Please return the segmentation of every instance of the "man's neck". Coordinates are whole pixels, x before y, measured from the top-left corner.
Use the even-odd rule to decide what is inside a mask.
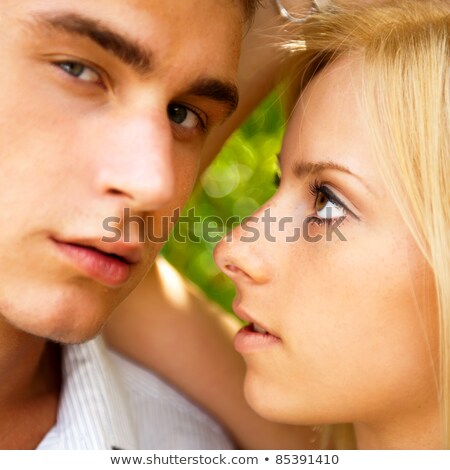
[[[35,448],[55,422],[59,395],[61,368],[59,354],[59,348],[43,339],[32,336],[18,330],[0,319],[0,375],[2,379],[0,386],[0,449],[22,449]]]

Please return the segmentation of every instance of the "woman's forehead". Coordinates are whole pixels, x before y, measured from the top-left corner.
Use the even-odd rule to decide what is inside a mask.
[[[368,122],[368,113],[364,104],[362,76],[362,62],[359,58],[351,57],[344,57],[325,67],[315,76],[305,89],[299,99],[289,122],[283,146],[282,159],[313,162],[322,161],[331,162],[348,167],[355,173],[366,179],[368,184],[378,186],[380,181],[376,163],[371,150],[371,134]]]

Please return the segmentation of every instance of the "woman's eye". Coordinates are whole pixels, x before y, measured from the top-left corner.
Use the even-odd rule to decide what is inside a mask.
[[[185,106],[179,105],[170,105],[168,108],[168,115],[170,120],[176,124],[181,126],[187,129],[196,129],[199,125],[203,127],[203,123],[198,114],[191,110]]]
[[[316,217],[325,220],[330,220],[340,218],[346,216],[346,212],[342,205],[328,198],[323,192],[319,191],[316,198],[315,205]]]
[[[93,83],[97,83],[101,81],[100,75],[91,68],[77,62],[65,61],[67,62],[61,62],[57,64],[60,68],[70,75],[84,81]]]

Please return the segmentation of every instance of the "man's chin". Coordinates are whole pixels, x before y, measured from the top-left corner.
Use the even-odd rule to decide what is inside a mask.
[[[21,324],[12,325],[19,330],[32,336],[40,338],[61,344],[79,344],[91,340],[100,334],[104,325],[109,317],[109,315],[101,316],[94,316],[89,319],[85,316],[82,320],[74,321],[70,318],[65,318],[57,322],[53,316],[51,323],[44,321],[37,325],[33,324],[29,325]]]
[[[88,341],[98,335],[114,310],[127,296],[133,288],[133,284],[117,289],[109,289],[88,279],[79,278],[75,279],[63,279],[56,282],[49,282],[46,278],[42,281],[29,281],[25,290],[25,282],[17,283],[11,282],[0,301],[0,321],[10,325],[18,332],[64,344],[76,344]]]
[[[61,302],[51,307],[37,306],[33,309],[27,308],[23,305],[10,305],[6,311],[2,309],[0,316],[3,321],[19,333],[63,344],[77,344],[85,342],[97,336],[105,325],[116,306],[116,302],[104,304],[100,301],[86,302],[85,298],[83,302]]]
[[[101,332],[103,328],[104,324],[102,324],[95,328],[75,329],[54,331],[47,335],[43,335],[39,334],[35,336],[42,337],[49,341],[60,344],[65,345],[72,345],[81,344],[93,339],[98,336]]]
[[[90,302],[86,301],[76,306],[67,306],[60,310],[48,313],[43,323],[44,329],[35,324],[34,333],[51,341],[66,344],[78,344],[83,343],[92,339],[99,335],[116,307],[116,303],[109,302],[105,304],[97,299]]]

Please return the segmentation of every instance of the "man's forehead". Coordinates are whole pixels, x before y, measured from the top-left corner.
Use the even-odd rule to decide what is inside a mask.
[[[238,53],[242,36],[242,20],[240,8],[230,8],[235,3],[241,4],[241,0],[170,0],[162,2],[154,0],[53,0],[24,0],[15,6],[19,9],[18,17],[27,20],[33,17],[41,20],[41,25],[46,22],[48,26],[62,25],[73,32],[87,30],[111,30],[134,41],[127,41],[128,45],[134,42],[138,47],[128,55],[139,59],[142,69],[148,69],[151,61],[142,52],[151,48],[154,56],[160,52],[166,60],[171,60],[170,55],[180,52],[184,54],[194,52],[189,59],[198,58],[199,62],[211,60],[210,67],[232,57]],[[118,49],[116,42],[119,35],[110,35],[107,46],[113,49]]]
[[[228,48],[222,48],[227,41],[220,39],[220,44],[203,45],[202,30],[194,32],[190,29],[189,41],[180,41],[178,36],[174,39],[160,37],[165,28],[150,32],[145,36],[146,30],[141,34],[131,27],[121,18],[105,18],[94,10],[84,14],[83,9],[68,9],[46,8],[30,12],[23,21],[28,29],[37,33],[68,36],[74,39],[87,40],[113,57],[129,67],[142,78],[149,77],[153,74],[175,74],[174,81],[182,81],[183,93],[212,98],[226,105],[231,113],[236,108],[238,99],[237,89],[234,82],[235,74],[230,59],[232,55],[232,42],[228,37]],[[58,42],[58,38],[53,36],[52,41]]]
[[[163,19],[176,23],[187,20],[187,30],[176,33],[189,35],[189,27],[198,20],[202,21],[206,17],[208,21],[203,23],[206,27],[208,22],[212,25],[222,20],[228,13],[232,14],[237,22],[243,22],[253,9],[247,5],[259,2],[257,0],[166,0],[162,2],[158,0],[1,0],[0,7],[6,13],[13,11],[21,13],[28,10],[65,11],[73,10],[88,15],[95,13],[105,20],[114,18],[126,20],[128,24],[137,23],[141,20],[146,20],[153,17],[159,21]]]

